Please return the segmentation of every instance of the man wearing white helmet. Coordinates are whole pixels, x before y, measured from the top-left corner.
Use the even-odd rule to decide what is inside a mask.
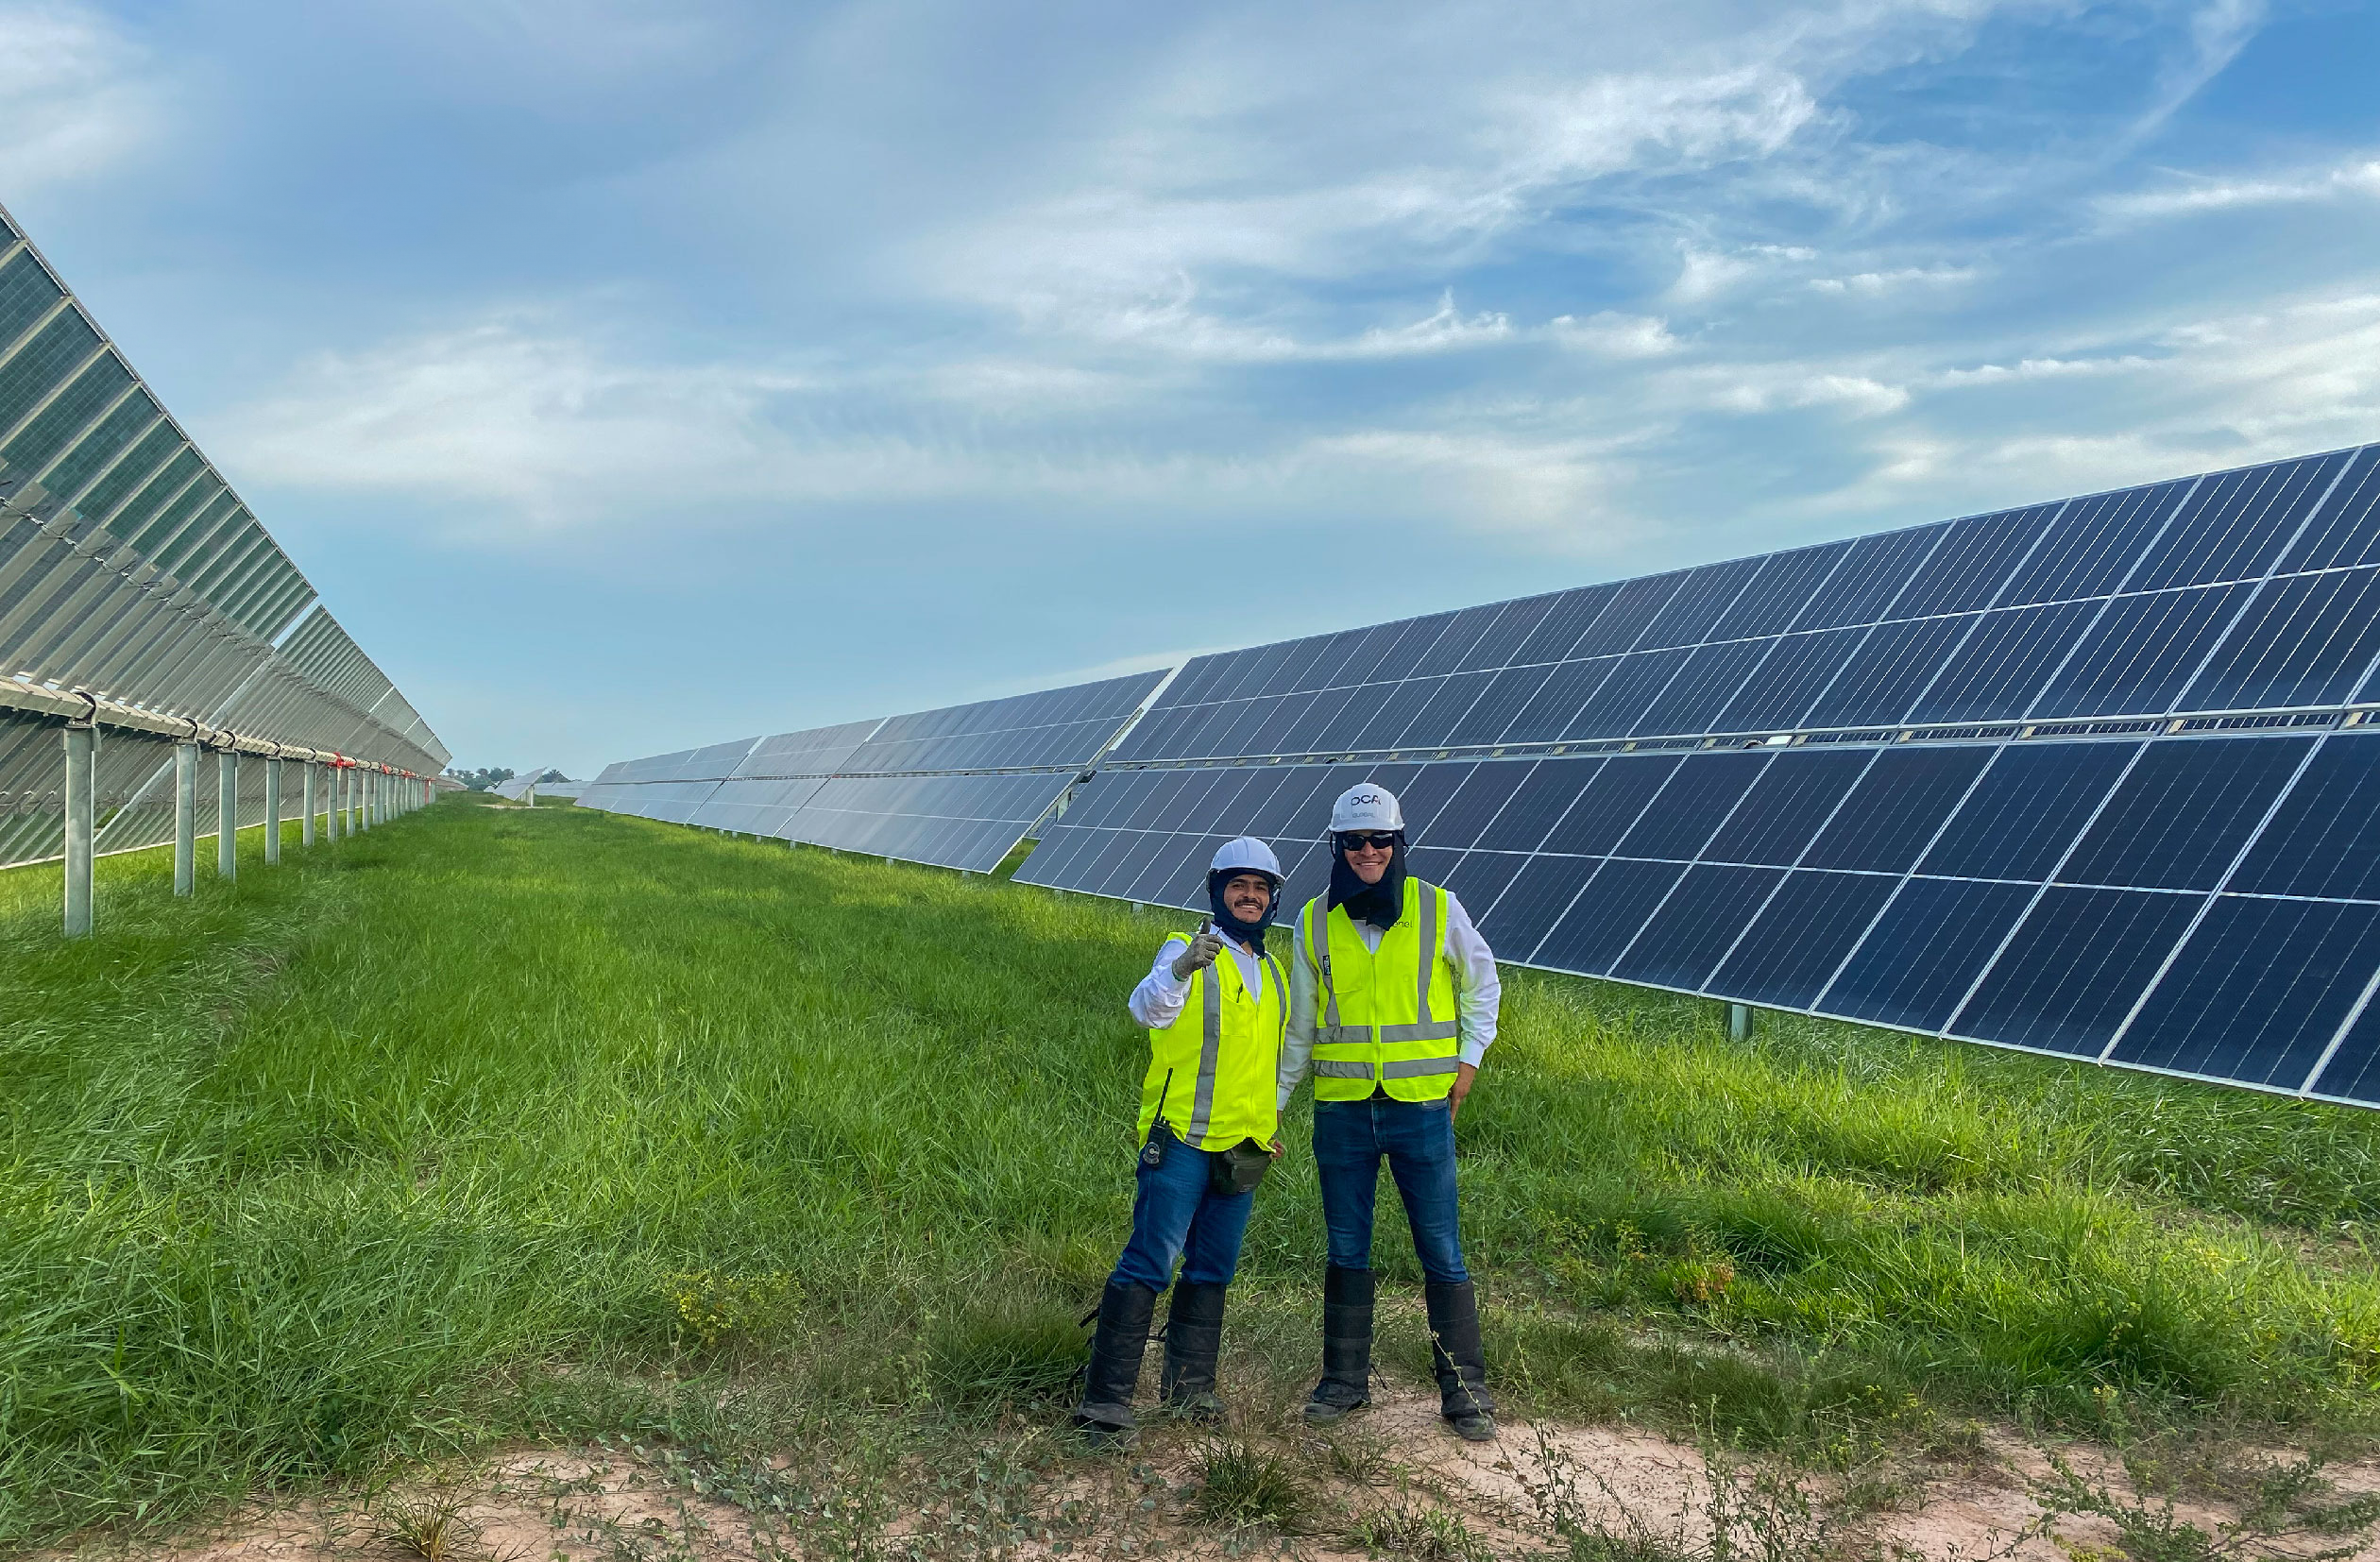
[[[1131,1407],[1158,1293],[1172,1285],[1161,1389],[1168,1408],[1189,1418],[1213,1421],[1222,1414],[1215,1386],[1225,1291],[1233,1276],[1257,1182],[1278,1148],[1275,1087],[1288,1000],[1281,967],[1264,947],[1283,877],[1277,857],[1262,840],[1241,837],[1216,851],[1207,878],[1212,916],[1193,934],[1169,934],[1127,1007],[1148,1030],[1151,1055],[1143,1086],[1132,1232],[1102,1295],[1082,1400],[1073,1424],[1098,1441],[1129,1441],[1135,1425]]]
[[[1406,874],[1404,821],[1395,795],[1368,782],[1344,792],[1331,816],[1332,875],[1328,891],[1306,905],[1297,925],[1292,997],[1276,1093],[1282,1111],[1310,1066],[1315,1078],[1314,1149],[1328,1234],[1322,1375],[1305,1408],[1306,1420],[1325,1425],[1368,1403],[1374,1282],[1369,1261],[1379,1163],[1386,1158],[1403,1204],[1421,1267],[1443,1417],[1464,1438],[1481,1442],[1496,1435],[1474,1291],[1459,1246],[1453,1123],[1496,1029],[1501,987],[1491,952],[1453,893]]]

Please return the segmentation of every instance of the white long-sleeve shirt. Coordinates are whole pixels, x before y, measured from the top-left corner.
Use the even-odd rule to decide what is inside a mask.
[[[1128,1008],[1135,1021],[1150,1030],[1170,1027],[1180,1016],[1188,995],[1188,978],[1176,978],[1171,966],[1181,952],[1181,937],[1170,937],[1162,946],[1148,975],[1135,987],[1128,1001]],[[1252,999],[1262,999],[1265,963],[1256,954],[1225,936],[1224,950],[1237,964],[1242,981]]]
[[[1491,951],[1454,892],[1447,892],[1446,949],[1453,959],[1459,1035],[1458,1061],[1477,1067],[1496,1036],[1502,984]],[[1301,927],[1291,925],[1295,944],[1290,955],[1290,1008],[1278,1078],[1278,1105],[1283,1111],[1310,1068],[1318,1004],[1318,976],[1305,952]],[[1359,920],[1353,925],[1368,949],[1376,952],[1386,930]]]

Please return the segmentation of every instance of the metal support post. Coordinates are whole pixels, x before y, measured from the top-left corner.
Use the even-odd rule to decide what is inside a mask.
[[[376,792],[377,773],[367,772],[363,774],[359,799],[359,817],[362,829],[367,832],[375,825],[374,806]]]
[[[1728,1040],[1739,1043],[1748,1041],[1753,1030],[1753,1010],[1749,1006],[1731,1002],[1728,1006]]]
[[[219,755],[218,874],[228,881],[236,877],[237,855],[239,757],[236,750],[227,749]]]
[[[64,848],[64,933],[69,938],[88,936],[93,930],[94,838],[95,808],[95,729],[88,724],[75,724],[65,730]]]
[[[196,805],[196,783],[199,751],[195,742],[177,743],[175,754],[176,784],[175,791],[176,823],[174,865],[174,893],[184,896],[195,893],[195,857]]]
[[[318,800],[317,780],[320,767],[312,760],[301,764],[303,821],[301,827],[301,846],[310,849],[316,844],[316,819]]]
[[[264,859],[268,864],[277,863],[281,859],[281,760],[278,757],[268,757],[265,762],[266,823]]]

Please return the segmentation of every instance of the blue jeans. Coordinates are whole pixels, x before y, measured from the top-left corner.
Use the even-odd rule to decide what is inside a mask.
[[[1229,1284],[1232,1279],[1253,1202],[1253,1192],[1222,1197],[1209,1190],[1210,1168],[1216,1153],[1193,1148],[1158,1129],[1152,1142],[1164,1146],[1159,1164],[1149,1166],[1145,1156],[1138,1163],[1132,1231],[1110,1282],[1137,1283],[1161,1293],[1172,1283],[1175,1262],[1184,1258],[1181,1279],[1189,1283]]]
[[[1459,1247],[1453,1112],[1447,1100],[1415,1103],[1377,1096],[1357,1102],[1316,1102],[1312,1143],[1319,1179],[1330,1263],[1342,1268],[1369,1269],[1379,1161],[1385,1154],[1404,1207],[1420,1263],[1429,1280],[1457,1284],[1470,1279]]]

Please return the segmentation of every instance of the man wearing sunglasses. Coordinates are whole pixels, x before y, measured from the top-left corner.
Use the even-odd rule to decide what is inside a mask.
[[[1315,1078],[1314,1150],[1328,1232],[1322,1377],[1303,1410],[1309,1423],[1329,1424],[1368,1404],[1374,1288],[1370,1251],[1379,1163],[1386,1157],[1404,1207],[1421,1268],[1443,1418],[1466,1439],[1484,1442],[1495,1436],[1494,1405],[1487,1388],[1476,1299],[1459,1247],[1453,1123],[1496,1029],[1501,987],[1492,954],[1454,894],[1406,874],[1404,823],[1399,801],[1383,788],[1365,783],[1338,797],[1330,820],[1333,857],[1330,889],[1304,907],[1296,930],[1290,1008],[1279,1072],[1278,1103],[1283,1111],[1310,1066]]]

